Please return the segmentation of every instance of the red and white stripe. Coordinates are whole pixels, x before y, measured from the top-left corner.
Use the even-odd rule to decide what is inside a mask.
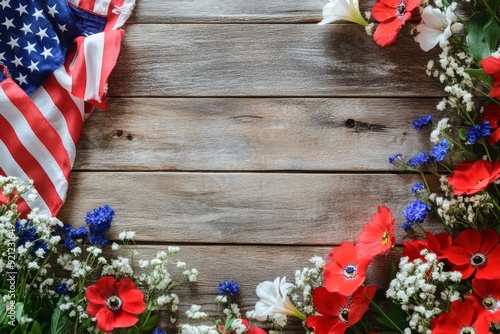
[[[123,34],[123,30],[111,30],[89,36],[78,38],[76,42],[76,53],[67,56],[66,63],[49,76],[40,88],[29,96],[9,77],[0,83],[0,173],[4,175],[17,176],[25,180],[32,179],[39,196],[36,201],[21,203],[20,207],[25,209],[38,207],[42,212],[55,216],[65,201],[71,169],[75,159],[76,145],[80,137],[84,121],[94,106],[104,109],[106,105],[105,97],[107,81],[117,59]],[[115,1],[105,0],[95,1],[71,0],[71,4],[85,7],[92,3],[98,12],[108,14]]]

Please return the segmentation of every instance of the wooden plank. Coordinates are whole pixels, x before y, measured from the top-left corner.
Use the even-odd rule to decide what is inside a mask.
[[[259,0],[250,1],[244,0],[204,0],[202,5],[198,2],[182,0],[156,1],[152,0],[139,0],[128,23],[175,23],[198,22],[245,22],[258,23],[267,22],[296,23],[319,22],[322,17],[322,8],[329,1],[325,0],[311,0],[307,1],[299,0],[279,0],[275,1]]]
[[[424,53],[413,39],[401,38],[390,48],[379,48],[361,27],[345,24],[323,26],[298,24],[181,24],[175,25],[140,24],[129,25],[117,65],[110,79],[109,96],[183,97],[188,96],[204,97],[215,96],[356,96],[377,96],[381,97],[400,96],[442,96],[441,84],[426,76],[425,71],[428,60],[437,56],[435,52]]]
[[[346,239],[355,240],[364,225],[376,211],[378,205],[389,205],[401,227],[403,221],[402,212],[407,203],[414,199],[410,191],[411,184],[420,180],[419,176],[404,174],[347,174],[253,173],[224,173],[98,172],[88,173],[74,172],[71,177],[68,199],[59,216],[62,220],[77,224],[83,224],[85,213],[95,207],[109,203],[116,211],[115,225],[110,236],[115,238],[122,230],[136,230],[140,235],[139,240],[144,242],[203,243],[236,244],[329,245],[337,244]],[[398,240],[403,237],[403,230],[397,227]]]
[[[347,98],[329,99],[321,98],[299,99],[262,99],[234,98],[228,99],[212,98],[184,99],[117,98],[111,99],[108,112],[97,112],[87,121],[77,149],[76,168],[88,170],[314,170],[395,170],[386,160],[389,155],[400,152],[410,155],[429,150],[428,131],[418,132],[411,128],[411,121],[434,110],[438,99],[357,99]]]
[[[296,270],[313,266],[308,260],[314,256],[319,256],[325,259],[332,247],[266,246],[226,246],[215,245],[211,246],[181,246],[178,258],[187,263],[188,268],[196,268],[199,272],[198,281],[189,287],[179,287],[173,291],[178,294],[180,301],[180,308],[177,316],[180,322],[185,321],[184,312],[193,304],[201,305],[203,310],[213,317],[217,316],[217,308],[214,300],[217,294],[217,285],[224,280],[232,280],[240,283],[240,293],[236,298],[243,314],[252,309],[258,299],[255,290],[258,283],[268,280],[272,281],[277,277],[287,276],[287,282],[294,282],[294,274]],[[397,262],[400,255],[395,250],[388,257],[377,256],[368,268],[366,284],[375,284],[380,287],[386,287],[389,282],[390,267],[392,260]],[[140,259],[151,259],[155,257],[157,252],[166,250],[167,245],[138,245],[139,255],[135,257],[136,261]],[[135,271],[137,276],[146,271],[136,266]],[[172,275],[176,272],[176,268],[168,267],[169,271]],[[108,252],[110,254],[119,254]]]

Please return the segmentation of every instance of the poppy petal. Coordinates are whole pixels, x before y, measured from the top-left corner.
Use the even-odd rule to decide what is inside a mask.
[[[86,288],[85,294],[86,298],[88,301],[90,303],[102,306],[105,306],[105,297],[102,296],[99,292],[99,290],[96,285],[93,285]]]
[[[135,314],[131,314],[122,310],[123,311],[117,312],[117,313],[115,317],[115,327],[119,328],[123,328],[130,327],[134,325],[138,322],[138,319]]]
[[[106,308],[101,308],[101,310],[96,314],[97,324],[97,328],[101,331],[107,333],[112,331],[116,328],[115,323],[115,313],[111,311],[105,307]]]

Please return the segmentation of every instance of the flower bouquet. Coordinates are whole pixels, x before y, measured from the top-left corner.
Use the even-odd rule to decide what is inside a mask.
[[[371,11],[361,15],[357,0],[330,0],[323,10],[323,24],[344,20],[362,24],[378,45],[385,47],[394,44],[403,26],[410,27],[409,31],[424,52],[439,46],[439,58],[428,62],[426,73],[443,84],[445,97],[435,106],[440,113],[447,113],[445,118],[435,121],[430,113],[415,120],[412,125],[417,131],[429,131],[430,143],[428,152],[395,153],[389,157],[389,162],[406,172],[420,174],[423,181],[413,185],[410,190],[414,197],[403,211],[404,221],[401,226],[408,234],[400,247],[395,245],[394,231],[396,223],[389,208],[381,205],[360,233],[357,242],[345,241],[332,249],[323,264],[315,257],[315,266],[296,271],[295,283],[287,283],[284,277],[257,286],[258,303],[248,317],[271,322],[275,331],[283,329],[289,316],[300,319],[305,330],[319,334],[352,332],[357,333],[452,333],[463,334],[500,333],[500,173],[500,101],[500,36],[499,1],[493,0],[452,2],[439,0],[433,2],[410,0],[377,0]],[[367,270],[375,256],[386,255],[390,252],[399,252],[401,261],[392,265],[391,280],[383,289],[365,284]]]
[[[74,227],[55,218],[39,214],[38,209],[34,209],[27,217],[21,217],[17,207],[23,203],[22,196],[32,201],[36,196],[32,184],[28,184],[14,177],[0,177],[0,195],[5,205],[0,205],[0,333],[58,334],[75,333],[151,333],[160,334],[164,332],[157,327],[160,313],[171,322],[176,322],[174,317],[180,300],[173,290],[178,286],[196,281],[198,273],[196,269],[188,269],[185,263],[178,259],[179,247],[170,246],[164,251],[159,251],[155,258],[149,260],[137,259],[139,255],[134,246],[135,232],[127,231],[119,233],[120,243],[110,242],[106,235],[111,226],[114,215],[113,209],[106,205],[87,213],[84,226]]]

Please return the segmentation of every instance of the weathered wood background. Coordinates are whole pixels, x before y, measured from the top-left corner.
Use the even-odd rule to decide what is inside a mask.
[[[412,199],[409,186],[420,177],[401,173],[387,162],[387,157],[399,151],[410,155],[427,148],[427,133],[415,133],[410,122],[417,117],[434,111],[440,95],[440,85],[425,75],[426,64],[435,54],[424,53],[411,38],[403,36],[392,46],[384,49],[377,46],[361,27],[353,24],[318,26],[326,0],[207,0],[203,1],[173,0],[164,1],[138,0],[135,12],[125,27],[126,33],[120,57],[109,84],[109,111],[96,111],[85,125],[70,183],[69,197],[59,217],[75,224],[83,223],[85,212],[104,204],[110,204],[116,211],[112,237],[124,230],[136,230],[141,257],[150,257],[168,245],[180,245],[182,259],[199,270],[199,281],[192,290],[180,289],[182,310],[193,303],[201,304],[206,311],[215,312],[216,287],[221,280],[236,280],[242,285],[240,302],[244,312],[256,303],[255,286],[262,281],[285,275],[292,278],[295,270],[307,265],[313,255],[326,256],[332,247],[345,240],[354,240],[379,205],[388,205],[401,225],[403,207]],[[386,284],[388,262],[381,258],[371,266],[370,281]],[[398,225],[398,241],[404,236]]]

